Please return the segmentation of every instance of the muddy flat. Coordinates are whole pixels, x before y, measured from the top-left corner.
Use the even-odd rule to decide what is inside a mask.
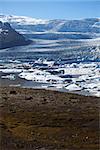
[[[3,150],[99,150],[99,104],[100,98],[88,96],[82,96],[80,95],[61,92],[46,90],[17,88],[15,87],[2,87],[0,90],[0,149]]]

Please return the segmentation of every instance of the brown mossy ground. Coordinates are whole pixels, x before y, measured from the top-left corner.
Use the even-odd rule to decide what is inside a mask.
[[[74,94],[64,93],[55,91],[41,90],[26,89],[18,88],[10,88],[4,87],[6,88],[0,88],[0,150],[99,150],[99,104],[100,98],[92,97],[87,97]]]

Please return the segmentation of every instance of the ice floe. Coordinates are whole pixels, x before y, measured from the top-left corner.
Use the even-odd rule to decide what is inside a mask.
[[[0,69],[1,72],[6,73],[18,73],[22,72],[22,69],[19,69],[14,68],[10,69]]]
[[[13,74],[9,74],[11,75],[7,75],[1,76],[2,79],[6,79],[15,80],[15,75]]]
[[[68,63],[62,64],[58,62],[58,63],[52,60],[42,59],[41,58],[29,63],[21,63],[21,62],[16,60],[12,61],[9,62],[5,64],[1,63],[0,66],[0,72],[2,72],[4,74],[0,77],[3,79],[7,79],[14,80],[14,74],[17,73],[19,78],[25,79],[25,80],[29,81],[36,82],[40,83],[42,88],[50,88],[63,89],[67,91],[85,91],[89,93],[89,95],[92,95],[100,97],[100,62],[88,62],[72,63]],[[42,67],[45,66],[46,64],[46,67]]]
[[[73,83],[74,84],[71,84],[65,87],[67,90],[72,91],[78,91],[82,90],[82,87],[79,86]]]
[[[27,80],[31,80],[37,82],[41,82],[45,83],[49,82],[50,83],[55,83],[53,82],[58,83],[59,83],[63,81],[64,80],[60,77],[59,76],[50,74],[49,72],[43,71],[36,69],[32,70],[31,68],[31,73],[29,69],[29,71],[24,71],[21,73],[19,75],[20,78],[23,78]]]

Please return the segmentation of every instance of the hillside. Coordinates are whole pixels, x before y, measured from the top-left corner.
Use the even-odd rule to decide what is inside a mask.
[[[26,40],[24,36],[15,31],[10,25],[10,24],[6,22],[4,23],[0,22],[0,49],[12,47],[16,46],[20,46],[29,44],[31,41],[30,40]]]
[[[0,88],[0,97],[2,98],[0,104],[0,109],[1,113],[0,124],[1,135],[0,142],[0,146],[2,150],[99,150],[99,98],[94,97],[90,97],[80,96],[75,94],[63,93],[54,91],[44,90],[38,90],[18,88],[11,88]]]

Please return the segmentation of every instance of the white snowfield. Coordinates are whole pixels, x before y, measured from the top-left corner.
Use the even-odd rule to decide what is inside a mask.
[[[63,25],[67,22],[65,21],[70,21],[68,20],[54,19],[55,20],[42,19],[36,18],[38,19],[35,18],[24,16],[8,15],[0,14],[0,21],[5,22],[15,22],[19,24],[26,24],[24,25],[30,24],[28,25],[42,24],[53,23],[55,26],[57,22],[59,23],[57,27],[58,29],[62,27],[62,25]],[[95,22],[92,26],[93,27],[95,27],[100,28],[100,18],[94,18]],[[86,22],[84,21],[88,22],[88,19],[84,19],[81,21]],[[93,21],[93,18],[92,19]]]
[[[52,32],[54,33],[59,32],[59,31],[63,33],[69,31],[67,32],[71,32],[69,33],[73,32],[73,35],[75,31],[75,34],[79,34],[78,31],[80,32],[80,31],[87,34],[87,33],[91,31],[90,30],[91,28],[94,34],[96,30],[96,33],[100,33],[100,18],[91,18],[87,19],[73,20],[58,19],[50,20],[41,19],[23,16],[8,15],[0,14],[0,21],[5,22],[9,22],[12,26],[13,27],[15,28],[13,29],[19,29],[15,27],[18,27],[20,25],[21,27],[24,26],[24,28],[18,28],[24,30],[21,32],[25,32],[25,26],[31,26],[29,31],[31,31],[35,32],[39,31],[43,33],[44,31],[48,32],[48,31],[52,33]],[[34,31],[33,30],[31,27],[33,24]],[[27,27],[26,28],[26,29],[28,32]],[[98,29],[98,32],[97,31]]]
[[[48,23],[48,20],[38,19],[33,18],[24,16],[20,16],[10,15],[2,15],[1,13],[0,17],[0,21],[5,22],[13,23],[11,22],[15,23],[14,22],[19,24],[17,25],[33,25],[40,24],[44,24]]]

